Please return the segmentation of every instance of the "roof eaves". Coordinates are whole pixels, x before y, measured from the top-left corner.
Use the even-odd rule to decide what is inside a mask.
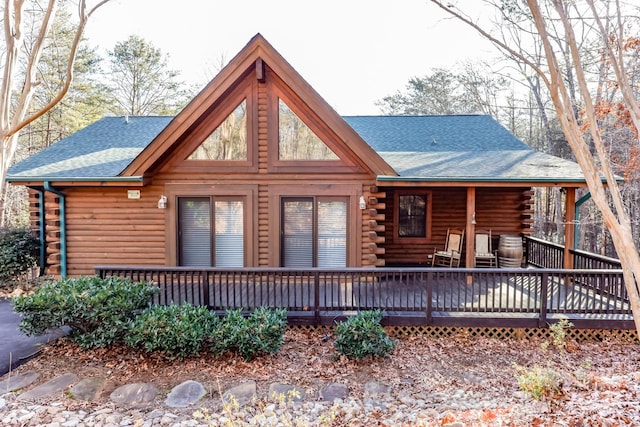
[[[485,182],[508,183],[577,183],[586,184],[585,178],[555,177],[532,178],[530,177],[517,178],[477,177],[407,177],[385,176],[377,176],[377,181],[384,182],[458,182],[463,183],[478,182],[487,183]]]
[[[130,176],[102,177],[86,177],[88,176],[77,177],[65,176],[67,177],[51,176],[9,176],[4,180],[9,183],[16,182],[46,182],[44,181],[57,182],[142,182],[145,178],[142,176]]]

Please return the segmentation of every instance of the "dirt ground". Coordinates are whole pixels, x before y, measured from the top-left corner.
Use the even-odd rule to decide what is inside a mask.
[[[38,356],[19,368],[17,372],[32,370],[40,372],[42,381],[67,372],[74,372],[81,377],[104,376],[117,385],[134,382],[152,382],[161,389],[168,389],[185,380],[195,380],[221,389],[247,379],[255,380],[259,390],[274,382],[294,384],[305,388],[311,395],[327,382],[341,382],[349,385],[351,394],[361,398],[364,384],[372,380],[389,385],[396,392],[403,390],[412,393],[451,395],[455,392],[481,397],[494,403],[493,408],[448,410],[441,413],[433,425],[452,425],[521,426],[537,425],[598,426],[640,425],[640,345],[614,339],[598,342],[568,342],[566,349],[560,350],[544,339],[504,339],[475,337],[462,333],[449,337],[407,336],[395,337],[397,345],[391,357],[353,361],[337,356],[331,337],[327,340],[322,330],[291,329],[287,331],[281,353],[247,362],[232,354],[217,360],[208,354],[179,361],[169,361],[161,356],[136,352],[124,347],[84,351],[64,338],[43,348]],[[536,400],[520,389],[518,382],[518,366],[531,370],[536,367],[557,373],[558,390],[549,393]]]

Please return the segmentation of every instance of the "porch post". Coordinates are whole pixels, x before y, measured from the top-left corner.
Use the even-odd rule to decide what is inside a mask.
[[[576,190],[574,187],[566,188],[565,203],[565,212],[564,255],[563,269],[572,269],[574,265],[573,255],[570,249],[574,249],[575,227],[575,214]]]
[[[465,240],[466,238],[466,249],[465,266],[468,268],[475,268],[475,226],[476,222],[475,218],[476,196],[476,187],[468,187],[467,190],[466,222],[465,228],[466,232]]]

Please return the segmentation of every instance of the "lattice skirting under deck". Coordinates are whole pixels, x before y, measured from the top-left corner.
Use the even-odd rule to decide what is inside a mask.
[[[414,335],[438,338],[444,338],[458,335],[504,339],[546,339],[550,337],[550,328],[508,328],[486,327],[458,327],[436,326],[386,326],[385,329],[390,336],[397,337]],[[640,343],[637,332],[633,330],[605,330],[568,328],[566,332],[568,338],[577,342],[594,341],[604,341],[610,339],[619,339],[633,343]],[[325,335],[329,329],[325,326],[305,325],[289,326],[321,335]]]

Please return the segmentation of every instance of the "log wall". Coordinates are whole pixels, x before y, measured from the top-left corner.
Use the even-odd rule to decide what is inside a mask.
[[[385,188],[386,196],[384,200],[386,205],[385,236],[384,244],[386,265],[425,265],[431,262],[427,256],[434,253],[434,249],[443,249],[445,242],[448,228],[464,229],[466,224],[466,188],[431,188],[431,238],[425,243],[404,243],[395,236],[396,231],[393,219],[395,190],[391,188]],[[531,188],[495,188],[484,187],[476,189],[476,229],[491,229],[494,243],[493,247],[497,249],[499,234],[530,234],[531,230],[528,220],[532,211],[531,199],[532,193]]]

